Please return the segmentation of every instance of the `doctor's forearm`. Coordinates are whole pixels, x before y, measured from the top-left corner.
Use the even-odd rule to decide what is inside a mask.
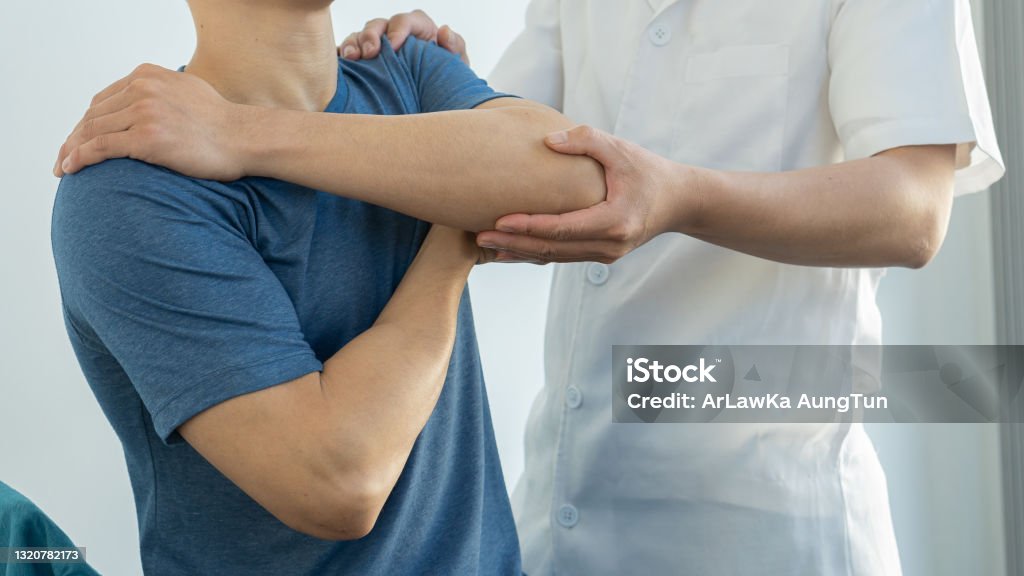
[[[605,199],[604,171],[593,159],[556,154],[543,144],[546,133],[566,128],[570,122],[553,110],[525,101],[521,104],[488,108],[489,102],[474,110],[386,117],[382,116],[317,114],[276,110],[258,110],[247,155],[251,161],[245,173],[276,178],[381,206],[431,222],[471,231],[492,230],[498,217],[515,212],[562,213],[595,205]]]
[[[677,231],[718,245],[774,261],[797,265],[843,267],[878,267],[899,266],[916,268],[927,264],[940,247],[947,228],[953,193],[955,153],[953,146],[930,146],[891,150],[871,158],[831,166],[781,173],[736,173],[680,167],[690,190],[699,189],[698,200],[688,200],[677,208]],[[694,194],[679,194],[680,199]]]

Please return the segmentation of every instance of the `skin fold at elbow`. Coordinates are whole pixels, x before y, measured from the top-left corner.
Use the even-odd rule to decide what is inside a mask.
[[[317,488],[308,492],[304,503],[274,514],[283,523],[294,530],[317,539],[328,541],[350,541],[362,539],[372,532],[394,485],[383,482],[369,481],[370,475],[346,474],[336,480],[320,482]]]

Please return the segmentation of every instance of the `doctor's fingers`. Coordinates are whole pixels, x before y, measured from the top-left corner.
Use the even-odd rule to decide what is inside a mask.
[[[585,241],[558,241],[498,232],[488,232],[479,234],[476,242],[482,247],[497,251],[499,255],[498,262],[528,261],[534,263],[559,263],[589,261],[609,264],[615,262],[627,253],[617,243],[603,240]]]
[[[470,59],[465,41],[462,36],[457,33],[447,25],[443,25],[438,32],[437,40],[440,46],[452,53],[458,55],[465,65],[470,66]]]
[[[380,18],[369,21],[362,31],[349,35],[339,48],[340,55],[348,59],[357,60],[361,58],[367,59],[375,57],[379,54],[382,36],[386,35],[394,50],[399,50],[411,34],[425,41],[437,41],[438,28],[436,24],[427,14],[420,10],[415,10],[408,13],[397,14],[389,19]]]
[[[621,242],[628,240],[629,236],[624,217],[613,204],[606,201],[592,207],[560,215],[543,215],[513,214],[500,218],[496,223],[496,231],[559,241],[594,240]]]
[[[408,38],[411,35],[425,41],[432,42],[436,41],[438,37],[438,27],[431,17],[421,10],[416,10],[411,12],[396,14],[388,21],[387,36],[395,51],[399,50]]]
[[[374,57],[379,53],[380,39],[387,31],[388,19],[378,18],[367,22],[362,31],[352,33],[345,39],[339,47],[339,54],[343,57],[350,60],[369,59]]]

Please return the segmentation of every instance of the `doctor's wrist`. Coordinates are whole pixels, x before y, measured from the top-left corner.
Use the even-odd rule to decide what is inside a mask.
[[[670,224],[666,232],[676,232],[686,234],[697,234],[705,227],[708,204],[707,200],[712,193],[711,191],[718,183],[721,178],[721,174],[714,170],[676,163],[672,163],[673,169],[673,174],[670,180],[673,185],[667,196],[673,201],[668,210],[672,215]]]

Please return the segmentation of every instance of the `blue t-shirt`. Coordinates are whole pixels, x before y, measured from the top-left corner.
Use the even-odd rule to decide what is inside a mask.
[[[113,160],[63,178],[53,212],[52,240],[68,332],[85,376],[123,445],[136,502],[144,570],[155,575],[520,574],[518,543],[496,449],[468,297],[464,293],[459,312],[457,335],[444,390],[371,534],[355,542],[324,542],[289,529],[222,475],[175,433],[178,426],[201,412],[228,399],[284,383],[323,368],[321,363],[371,326],[395,290],[418,251],[430,225],[386,209],[276,180],[249,178],[227,184],[190,178],[168,170],[132,160]],[[326,112],[395,115],[472,108],[499,96],[452,55],[432,44],[410,39],[397,54],[386,43],[379,59],[341,63],[338,89]]]

